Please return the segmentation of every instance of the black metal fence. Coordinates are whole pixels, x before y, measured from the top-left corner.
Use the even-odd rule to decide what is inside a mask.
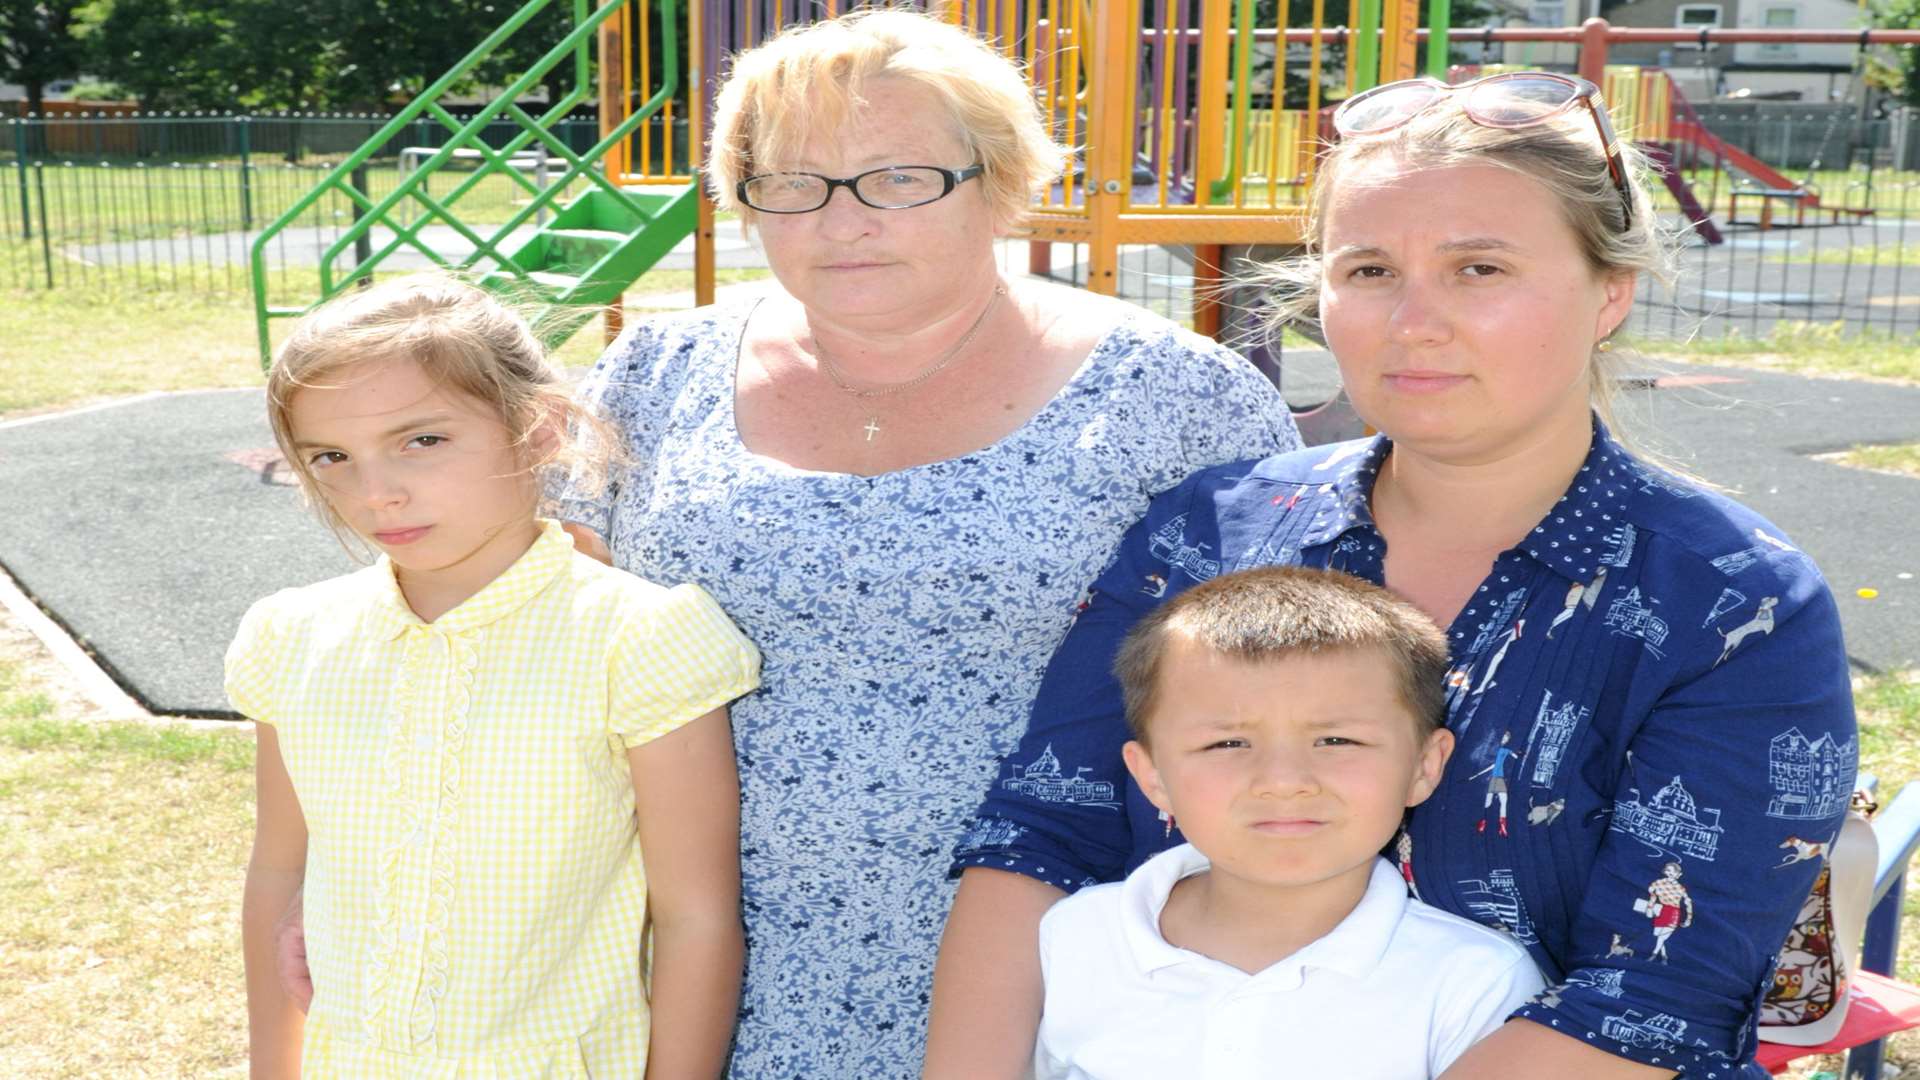
[[[374,114],[275,113],[271,114],[197,114],[83,113],[54,116],[7,118],[7,139],[0,146],[0,164],[19,160],[129,163],[135,161],[182,163],[230,162],[276,159],[295,164],[340,159],[370,140],[392,118]],[[397,160],[408,147],[439,147],[450,132],[436,120],[420,118],[386,141],[373,157]],[[589,112],[557,121],[550,130],[567,148],[577,153],[590,149],[599,138],[598,119]],[[512,120],[494,120],[482,132],[489,145],[500,145],[524,131]],[[685,172],[686,119],[675,120],[675,166]],[[657,123],[652,141],[656,167],[662,141]]]
[[[380,116],[287,116],[112,116],[6,120],[0,160],[0,288],[51,289],[88,286],[118,278],[211,291],[247,289],[247,264],[253,239],[389,121]],[[335,196],[305,211],[294,229],[277,237],[269,254],[269,269],[288,283],[314,279],[314,269],[358,212],[350,200]],[[355,178],[359,189],[378,201],[447,139],[447,128],[422,120],[394,136]],[[454,210],[467,224],[497,224],[510,219],[530,194],[506,176],[490,176],[464,195]],[[590,149],[600,136],[596,117],[561,120],[552,130],[574,152]],[[435,250],[461,250],[450,226],[427,226]],[[489,126],[488,142],[498,147],[522,131],[508,121]],[[538,186],[545,186],[548,167],[536,158],[521,171]],[[677,169],[686,169],[684,120],[674,137]],[[657,158],[666,141],[657,126],[649,143]],[[442,195],[454,182],[436,178],[434,189]],[[564,172],[562,161],[551,158],[551,173]]]
[[[10,120],[0,148],[0,289],[84,287],[128,276],[168,287],[232,293],[247,288],[247,258],[253,238],[386,121],[380,117],[219,117]],[[1741,185],[1726,174],[1703,170],[1689,174],[1695,194],[1712,208],[1725,242],[1689,247],[1674,291],[1646,282],[1630,330],[1655,339],[1768,335],[1780,322],[1831,325],[1838,333],[1920,334],[1920,171],[1890,167],[1888,156],[1906,152],[1902,118],[1867,122],[1826,114],[1792,123],[1839,148],[1851,168],[1789,171],[1792,182],[1817,191],[1820,203]],[[313,206],[268,251],[270,268],[290,297],[317,289],[315,270],[357,213],[348,199],[336,197]],[[1155,262],[1142,253],[1123,265],[1122,294],[1181,315],[1190,307],[1191,274],[1183,254],[1169,251]],[[438,146],[445,129],[422,123],[395,137],[361,175],[361,188],[376,200],[388,194],[419,157],[406,150]],[[485,224],[505,222],[528,198],[525,189],[502,175],[474,187],[457,206],[463,220]],[[563,121],[558,135],[577,148],[598,137],[595,119]],[[1777,135],[1727,122],[1728,139],[1747,139],[1757,153]],[[458,237],[445,225],[428,224],[426,234],[436,250],[460,250]],[[678,150],[687,147],[683,131],[672,140]]]
[[[1913,169],[1920,166],[1909,146],[1920,151],[1920,110],[1897,109],[1882,117],[1864,113],[1859,105],[1848,103],[1764,102],[1720,101],[1696,103],[1692,107],[1704,125],[1721,139],[1781,170],[1845,170],[1858,166]]]
[[[358,148],[387,121],[381,116],[290,113],[253,115],[194,114],[80,113],[35,118],[15,117],[7,122],[9,137],[0,149],[0,157],[8,160],[102,162],[155,161],[189,163],[279,157],[294,163],[309,157],[339,156]]]
[[[1652,345],[1737,336],[1762,339],[1784,325],[1808,324],[1839,335],[1920,336],[1920,173],[1862,169],[1819,176],[1819,207],[1775,193],[1737,187],[1723,176],[1715,193],[1701,176],[1694,179],[1702,200],[1714,194],[1722,243],[1708,244],[1690,231],[1684,233],[1673,284],[1643,279],[1626,333]],[[1184,321],[1193,308],[1192,253],[1188,248],[1124,248],[1117,277],[1121,296]],[[1235,247],[1224,251],[1229,278],[1251,278],[1258,263],[1290,254],[1286,249]],[[1080,286],[1087,279],[1083,247],[1057,245],[1054,278]],[[1256,326],[1245,310],[1261,302],[1256,290],[1237,285],[1223,295],[1241,326]],[[1675,211],[1668,215],[1674,229],[1687,229],[1683,218]]]

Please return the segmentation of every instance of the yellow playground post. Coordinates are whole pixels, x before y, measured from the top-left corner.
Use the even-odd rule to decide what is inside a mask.
[[[927,10],[982,34],[1020,63],[1058,140],[1076,150],[1070,173],[1037,201],[1030,228],[1034,267],[1045,268],[1054,244],[1083,245],[1087,288],[1109,294],[1119,291],[1122,248],[1135,245],[1192,245],[1198,329],[1217,330],[1220,314],[1208,286],[1219,279],[1223,246],[1298,244],[1303,216],[1300,200],[1320,147],[1323,88],[1331,78],[1341,97],[1384,80],[1411,77],[1419,68],[1419,0],[1357,0],[1354,29],[1324,27],[1324,0],[1311,0],[1311,27],[1289,29],[1293,4],[1284,0],[1263,24],[1253,0],[1152,0],[1117,4],[1095,0],[928,0]],[[627,185],[687,184],[692,176],[675,159],[697,160],[712,87],[729,54],[759,43],[788,26],[863,6],[850,0],[697,0],[684,6],[691,105],[642,128],[607,164],[610,175]],[[623,14],[602,28],[602,130],[613,130],[650,84],[650,34],[658,13],[651,0],[629,0]],[[695,298],[705,304],[713,297],[713,213],[703,198],[696,233]],[[1445,74],[1444,48],[1426,66]]]

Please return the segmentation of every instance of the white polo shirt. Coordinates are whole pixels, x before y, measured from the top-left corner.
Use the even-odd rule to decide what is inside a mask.
[[[1326,936],[1255,975],[1165,941],[1158,920],[1175,882],[1209,867],[1208,860],[1189,844],[1162,852],[1121,882],[1087,888],[1053,906],[1041,923],[1040,944],[1046,1004],[1034,1056],[1038,1080],[1235,1080],[1239,1078],[1338,1077],[1348,1080],[1415,1080],[1436,1075],[1545,986],[1526,950],[1504,934],[1411,899],[1396,868],[1377,860],[1360,904]]]

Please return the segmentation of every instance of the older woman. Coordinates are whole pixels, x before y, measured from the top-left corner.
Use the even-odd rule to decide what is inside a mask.
[[[1346,139],[1326,159],[1313,200],[1312,257],[1294,268],[1298,310],[1317,312],[1355,408],[1382,436],[1202,472],[1158,500],[1127,538],[1050,667],[1028,731],[955,861],[964,878],[941,957],[928,1075],[976,1079],[1019,1075],[1032,1048],[1040,992],[1034,927],[1051,900],[1090,881],[1113,880],[1179,837],[1126,782],[1120,696],[1107,669],[1119,639],[1145,610],[1216,572],[1278,562],[1342,569],[1396,589],[1450,630],[1449,723],[1458,745],[1437,793],[1413,812],[1398,851],[1422,900],[1507,931],[1528,948],[1554,985],[1449,1068],[1446,1078],[1754,1076],[1755,1016],[1777,953],[1817,870],[1777,858],[1784,836],[1832,836],[1843,816],[1855,766],[1854,719],[1836,609],[1818,570],[1772,525],[1737,503],[1653,467],[1621,445],[1603,422],[1609,340],[1629,314],[1637,274],[1661,270],[1664,259],[1631,148],[1618,150],[1595,88],[1567,77],[1524,72],[1452,88],[1422,80],[1390,84],[1345,103],[1334,121]],[[1038,761],[1116,794],[1100,801],[1017,780]],[[1324,796],[1303,789],[1288,795],[1304,807]]]
[[[1020,74],[982,41],[937,20],[897,11],[855,15],[794,30],[737,58],[718,103],[710,173],[716,200],[758,231],[781,292],[755,303],[701,310],[638,326],[610,348],[589,378],[586,394],[628,433],[637,465],[602,498],[570,502],[562,516],[604,537],[617,564],[661,583],[699,582],[764,651],[764,690],[737,703],[732,714],[742,779],[744,892],[750,956],[732,1076],[870,1079],[913,1075],[920,1066],[933,960],[953,889],[945,870],[980,790],[1017,739],[1047,658],[1065,633],[1082,590],[1153,496],[1197,468],[1295,446],[1291,420],[1273,388],[1242,358],[1159,318],[1106,298],[1000,276],[992,246],[1063,166]]]

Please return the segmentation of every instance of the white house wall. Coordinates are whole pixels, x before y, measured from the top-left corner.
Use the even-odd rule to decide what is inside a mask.
[[[1796,16],[1793,26],[1797,29],[1851,29],[1861,26],[1860,10],[1856,4],[1842,0],[1747,0],[1738,8],[1737,21],[1738,27],[1756,29],[1768,27],[1766,13],[1773,9],[1793,9]],[[1734,46],[1734,61],[1739,64],[1799,66],[1852,66],[1857,52],[1855,46],[1800,44],[1781,46],[1742,43]]]

